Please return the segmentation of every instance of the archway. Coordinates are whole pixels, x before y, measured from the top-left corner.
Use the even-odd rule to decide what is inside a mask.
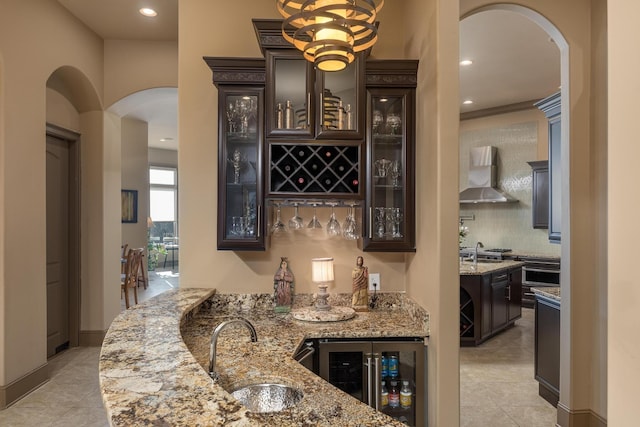
[[[517,14],[538,25],[557,45],[560,56],[560,66],[561,96],[563,100],[569,100],[569,53],[568,42],[560,32],[546,17],[531,9],[521,6],[509,4],[493,4],[468,11],[461,16],[461,20],[479,13],[496,11],[513,13]],[[569,102],[562,102],[562,113],[561,123],[562,133],[562,175],[563,187],[562,208],[563,230],[568,230],[570,217],[568,185],[570,172],[569,165],[569,125],[570,121],[569,114]],[[563,274],[563,296],[568,296],[570,290],[569,283],[569,270],[567,267]],[[565,260],[564,256],[569,253],[569,239],[563,236],[561,252],[563,256],[563,265]],[[570,310],[568,303],[563,309]],[[567,332],[569,327],[565,326]]]
[[[46,161],[47,273],[47,356],[50,357],[67,348],[80,345],[81,315],[81,239],[81,181],[80,130],[82,126],[82,113],[101,109],[99,99],[92,85],[81,71],[71,66],[61,66],[47,78],[46,89]]]

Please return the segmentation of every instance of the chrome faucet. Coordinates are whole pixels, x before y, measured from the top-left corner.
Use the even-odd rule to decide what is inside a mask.
[[[484,246],[482,242],[478,241],[475,247],[473,262],[474,269],[478,268],[477,267],[478,255],[478,248],[484,248]]]
[[[217,342],[220,332],[228,326],[234,324],[240,324],[246,326],[251,335],[251,342],[257,342],[257,334],[254,326],[247,320],[243,318],[237,318],[233,319],[227,320],[219,324],[213,331],[211,339],[209,361],[209,375],[212,379],[217,380],[218,376],[215,371]]]

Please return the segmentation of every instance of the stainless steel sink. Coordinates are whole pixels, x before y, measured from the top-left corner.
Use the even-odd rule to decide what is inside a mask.
[[[271,383],[263,383],[261,384],[254,384],[242,387],[232,392],[232,396],[241,402],[248,409],[253,412],[259,413],[278,412],[296,405],[302,399],[303,395],[302,391],[294,387],[281,384]]]

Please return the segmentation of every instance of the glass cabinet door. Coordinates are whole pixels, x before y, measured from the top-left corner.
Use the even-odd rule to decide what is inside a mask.
[[[353,139],[359,139],[363,138],[364,115],[359,107],[363,104],[363,68],[361,59],[357,59],[343,70],[336,72],[324,72],[318,71],[316,80],[318,84],[317,93],[318,97],[317,104],[319,113],[316,132],[319,138]]]
[[[373,251],[415,251],[414,222],[414,200],[413,133],[413,91],[408,89],[370,89],[368,93],[368,102],[369,108],[367,120],[368,143],[367,158],[368,177],[367,184],[367,208],[365,212],[367,227],[363,241],[364,250]]]
[[[244,250],[264,250],[262,175],[262,167],[263,89],[250,87],[219,87],[219,145],[218,178],[219,182],[218,211],[218,249]]]
[[[313,134],[315,125],[313,103],[313,77],[311,64],[296,50],[267,51],[267,95],[268,99],[267,106],[267,136],[291,136],[299,138],[308,138]]]

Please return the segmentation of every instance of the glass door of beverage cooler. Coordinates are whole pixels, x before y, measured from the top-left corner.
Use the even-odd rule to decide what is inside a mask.
[[[377,341],[350,340],[346,341],[320,340],[319,349],[319,371],[320,377],[354,397],[397,420],[409,426],[422,427],[426,426],[426,367],[425,358],[426,350],[422,339],[407,338],[407,340]]]
[[[423,340],[413,342],[372,342],[372,354],[380,354],[380,383],[378,387],[378,410],[403,423],[410,426],[426,426],[426,382],[425,349]]]

